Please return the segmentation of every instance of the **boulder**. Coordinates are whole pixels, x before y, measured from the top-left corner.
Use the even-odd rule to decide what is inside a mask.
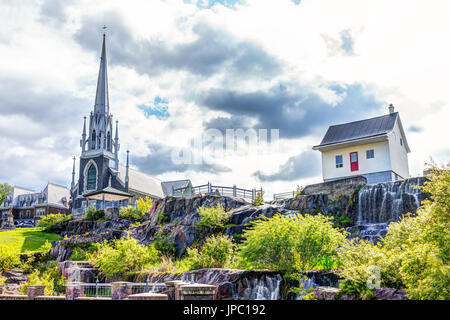
[[[11,270],[5,271],[1,274],[6,278],[6,283],[19,283],[26,282],[28,281],[28,277],[25,275],[24,274],[22,270],[17,269],[13,269]]]

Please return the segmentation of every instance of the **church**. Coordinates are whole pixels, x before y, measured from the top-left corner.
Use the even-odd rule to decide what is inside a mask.
[[[190,179],[164,182],[143,172],[129,168],[129,151],[127,150],[126,162],[125,167],[119,163],[119,154],[120,146],[119,142],[118,119],[114,126],[113,116],[110,112],[108,85],[105,32],[104,32],[94,107],[88,118],[84,117],[83,130],[80,141],[81,153],[79,161],[79,171],[77,181],[75,173],[75,158],[74,156],[71,187],[71,201],[72,215],[76,218],[84,215],[87,208],[93,207],[97,209],[118,208],[123,206],[134,205],[138,198],[147,196],[153,199],[159,199],[168,196],[174,188],[187,187],[191,185]]]

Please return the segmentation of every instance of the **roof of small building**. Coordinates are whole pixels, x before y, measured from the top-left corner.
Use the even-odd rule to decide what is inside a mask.
[[[185,180],[167,181],[161,183],[163,191],[165,196],[167,196],[170,194],[172,194],[172,190],[174,189],[183,188],[187,187],[189,185],[191,181],[188,179],[183,179]]]
[[[335,125],[329,127],[321,143],[317,147],[355,140],[373,137],[386,134],[393,130],[398,116],[398,111],[393,113],[373,118]]]

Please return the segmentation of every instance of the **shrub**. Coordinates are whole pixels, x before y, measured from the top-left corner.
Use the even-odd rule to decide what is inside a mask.
[[[161,211],[160,211],[157,216],[157,219],[158,223],[162,224],[165,223],[169,222],[169,217],[167,212]]]
[[[304,188],[300,186],[297,186],[296,192],[295,193],[293,199],[295,199],[300,195],[302,195],[303,191]]]
[[[103,209],[96,209],[93,207],[89,207],[86,211],[85,220],[95,221],[103,218],[105,214]]]
[[[6,282],[6,277],[5,277],[1,275],[0,276],[0,286],[4,285]],[[0,289],[0,295],[1,293],[1,287]]]
[[[154,263],[158,261],[158,253],[153,245],[145,245],[139,244],[137,240],[128,237],[123,239],[117,239],[110,242],[105,242],[100,245],[97,251],[89,255],[89,261],[105,275],[110,278],[119,279],[128,273],[141,271],[146,265]]]
[[[367,291],[367,280],[369,276],[364,270],[371,266],[377,267],[380,272],[380,286],[407,290],[409,299],[450,299],[450,269],[449,265],[450,255],[450,163],[446,167],[440,168],[434,166],[428,181],[421,187],[422,191],[430,194],[430,200],[425,200],[415,214],[407,214],[398,222],[389,224],[387,232],[382,245],[374,245],[367,242],[353,241],[343,247],[339,257],[342,264],[342,275],[346,280],[347,288],[362,292]]]
[[[72,220],[72,215],[58,214],[48,214],[50,215],[41,218],[38,222],[38,226],[43,227],[45,231],[49,231],[51,228],[57,224],[61,224],[66,223],[71,220]]]
[[[169,235],[163,233],[165,232],[161,231],[155,235],[153,242],[153,244],[155,248],[161,255],[168,256],[174,256],[176,251],[174,242],[169,240]]]
[[[197,211],[200,216],[200,220],[199,225],[204,227],[211,228],[223,228],[228,221],[231,215],[231,212],[226,212],[221,204],[217,204],[217,207],[209,207],[203,206],[198,208]]]
[[[11,248],[4,246],[0,246],[0,273],[4,271],[12,269],[20,264],[20,258],[19,253],[15,250]]]
[[[137,209],[140,213],[142,217],[144,215],[146,214],[151,210],[152,206],[152,199],[147,196],[146,195],[145,199],[141,198],[140,197],[137,201]]]
[[[44,294],[48,296],[56,295],[57,292],[61,293],[64,289],[65,284],[66,280],[59,272],[57,268],[57,264],[55,260],[54,262],[49,264],[43,265],[39,268],[32,272],[28,277],[27,283],[20,289],[23,294],[27,294],[29,285],[45,285],[45,289]]]
[[[262,205],[264,204],[263,193],[262,191],[258,192],[257,191],[256,197],[253,201],[253,205],[256,206]]]
[[[187,257],[183,261],[184,265],[190,270],[194,269],[209,268],[222,268],[228,266],[231,262],[235,250],[235,246],[230,239],[222,235],[216,235],[207,237],[201,250],[194,248],[187,248]]]
[[[142,218],[142,216],[140,212],[135,208],[131,206],[126,206],[128,207],[122,207],[120,210],[120,214],[119,214],[121,219],[130,220],[137,220],[141,218]]]
[[[341,230],[333,228],[330,218],[324,216],[319,214],[314,216],[310,215],[291,217],[286,217],[280,214],[276,214],[273,218],[254,221],[251,229],[245,230],[243,236],[246,240],[240,245],[239,264],[245,268],[251,268],[277,270],[283,271],[288,274],[313,269],[324,269],[321,263],[325,257],[334,263],[329,263],[328,269],[337,264],[337,248],[344,243],[346,233]]]

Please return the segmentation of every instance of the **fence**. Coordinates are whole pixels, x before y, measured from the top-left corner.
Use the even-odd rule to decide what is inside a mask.
[[[110,283],[99,283],[98,278],[95,283],[79,283],[80,289],[81,287],[82,296],[87,297],[93,297],[97,298],[99,297],[104,298],[108,298],[112,297],[112,287]],[[158,293],[166,289],[165,284],[163,283],[150,283],[148,279],[145,283],[130,283],[131,289],[131,294],[152,293]]]
[[[219,194],[223,196],[230,196],[244,198],[254,200],[256,197],[257,192],[263,192],[263,189],[258,190],[254,189],[250,190],[236,187],[234,184],[233,187],[219,186],[212,185],[209,181],[207,184],[196,186],[189,186],[180,188],[172,189],[172,195],[175,197],[181,197],[192,196],[198,194]]]
[[[288,191],[290,192],[285,192],[281,193],[273,194],[273,200],[277,200],[284,199],[294,198],[295,197],[296,191]]]

